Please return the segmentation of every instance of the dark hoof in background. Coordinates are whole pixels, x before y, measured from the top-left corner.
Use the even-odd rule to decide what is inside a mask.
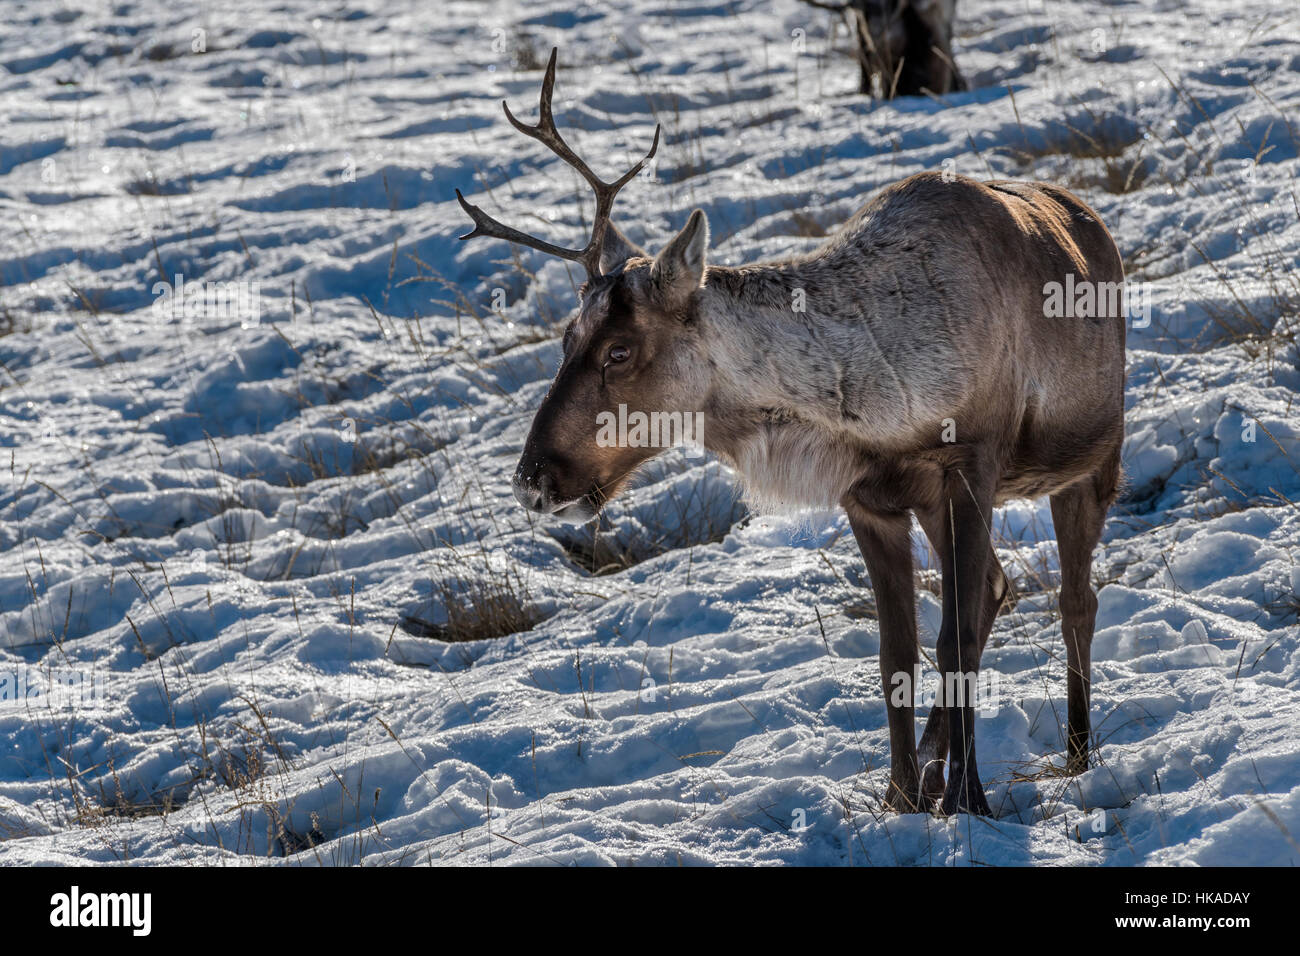
[[[923,798],[931,810],[940,807],[945,793],[945,782],[944,773],[945,761],[936,759],[926,763],[922,770],[921,790]]]

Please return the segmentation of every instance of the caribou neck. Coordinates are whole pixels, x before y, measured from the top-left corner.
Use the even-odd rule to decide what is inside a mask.
[[[869,300],[832,283],[823,262],[814,256],[741,267],[710,267],[693,303],[692,316],[698,324],[701,343],[715,368],[715,381],[704,410],[714,419],[710,426],[722,445],[749,438],[754,431],[795,428],[816,431],[828,439],[888,449],[908,440],[917,428],[918,397],[894,367],[882,342],[890,338],[891,329],[880,329]],[[714,449],[735,459],[734,448]]]

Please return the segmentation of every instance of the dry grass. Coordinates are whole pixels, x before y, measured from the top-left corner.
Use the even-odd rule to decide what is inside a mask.
[[[429,598],[419,609],[403,614],[400,620],[401,629],[413,635],[450,643],[457,643],[499,638],[531,630],[544,619],[518,566],[508,565],[504,567],[481,552],[474,555],[448,548],[452,558],[440,560],[439,568],[429,580]]]
[[[1021,166],[1022,175],[1036,174],[1036,178],[1057,181],[1072,188],[1084,191],[1098,189],[1120,195],[1139,190],[1152,175],[1155,163],[1145,154],[1145,146],[1141,134],[1125,116],[1103,116],[1087,112],[1087,125],[1061,121],[1059,126],[1045,133],[1040,141],[1031,142],[1027,133],[1021,145],[997,149]]]

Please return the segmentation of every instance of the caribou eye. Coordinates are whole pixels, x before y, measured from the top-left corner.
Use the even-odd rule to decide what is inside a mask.
[[[628,347],[621,345],[616,345],[611,347],[608,353],[609,362],[620,363],[627,361],[631,353]]]

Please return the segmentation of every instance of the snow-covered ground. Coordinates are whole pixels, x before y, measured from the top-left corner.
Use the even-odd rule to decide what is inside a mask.
[[[238,5],[34,0],[7,4],[0,49],[0,671],[0,713],[0,862],[590,863],[1009,864],[1300,864],[1300,318],[1300,16],[1284,1],[961,0],[955,50],[972,92],[879,104],[859,96],[843,33],[827,53],[831,15],[789,0],[484,2],[253,0]],[[882,813],[889,754],[871,593],[843,516],[750,517],[723,466],[670,453],[609,511],[599,537],[528,519],[507,485],[530,420],[554,369],[577,274],[561,262],[491,241],[466,242],[455,187],[495,214],[568,243],[582,230],[576,176],[504,122],[501,98],[529,118],[550,44],[562,47],[555,112],[573,142],[607,176],[633,163],[659,121],[666,133],[653,171],[624,190],[615,216],[633,237],[657,248],[697,205],[710,215],[717,260],[736,263],[810,248],[883,185],[922,169],[1064,182],[1098,208],[1151,302],[1150,324],[1129,331],[1127,494],[1111,516],[1094,570],[1100,597],[1092,708],[1100,765],[1078,778],[1061,777],[1065,686],[1052,525],[1045,503],[1018,503],[999,512],[999,556],[1016,577],[1021,600],[998,623],[983,661],[1001,696],[976,730],[994,820]],[[246,285],[243,314],[173,312],[175,278]],[[923,652],[932,659],[938,615],[931,572],[919,579]],[[79,695],[11,697],[60,677],[82,680]]]

